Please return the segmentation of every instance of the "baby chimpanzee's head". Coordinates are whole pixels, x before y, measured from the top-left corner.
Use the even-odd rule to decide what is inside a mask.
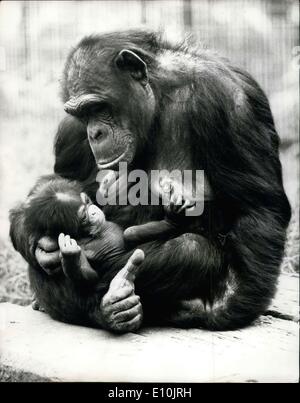
[[[105,216],[101,209],[92,203],[90,199],[82,190],[81,184],[75,181],[70,181],[57,176],[51,180],[42,184],[28,197],[27,204],[25,208],[25,225],[29,232],[36,234],[37,238],[46,235],[56,237],[62,232],[69,235],[74,238],[84,237],[88,235],[92,235],[100,232],[102,225],[105,221]]]

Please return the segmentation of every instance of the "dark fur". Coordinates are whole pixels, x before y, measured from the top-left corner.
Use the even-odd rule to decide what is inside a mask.
[[[154,242],[146,244],[147,252],[142,271],[136,282],[137,293],[141,295],[147,317],[157,318],[168,313],[180,299],[198,297],[205,301],[203,305],[195,305],[195,309],[175,322],[179,326],[205,327],[211,329],[233,329],[247,325],[265,311],[274,294],[284,247],[286,229],[290,219],[290,207],[282,185],[282,175],[278,152],[279,140],[266,96],[250,75],[206,50],[174,47],[152,32],[129,31],[85,38],[69,55],[64,76],[66,82],[72,58],[79,47],[86,50],[86,64],[96,48],[106,56],[108,72],[115,54],[125,48],[133,50],[147,63],[150,83],[156,99],[156,113],[149,132],[144,131],[143,106],[130,86],[130,80],[122,81],[113,74],[107,76],[107,93],[112,99],[116,90],[124,89],[124,95],[116,101],[125,106],[138,135],[138,148],[131,166],[147,170],[160,168],[173,169],[204,169],[214,194],[214,200],[206,203],[204,214],[193,223],[195,235],[182,236],[166,241],[158,254]],[[34,268],[36,263],[28,244],[29,233],[23,222],[23,209],[11,213],[11,236],[15,247],[31,264],[30,275],[32,285],[53,316],[63,320],[77,322],[89,321],[89,312],[96,310],[100,299],[95,295],[81,296],[63,282],[44,277]],[[81,180],[86,191],[94,198],[96,168],[86,138],[85,128],[75,118],[69,117],[62,122],[55,143],[55,172],[65,177]],[[107,208],[105,212],[109,220],[116,222],[124,228],[164,217],[161,207],[121,206]],[[177,63],[187,55],[200,69],[178,68],[166,71],[158,64],[158,56],[166,50],[180,54]],[[97,75],[82,79],[89,88],[97,87]],[[68,100],[69,93],[65,82],[62,93],[64,101]],[[227,234],[225,245],[219,242],[220,233]]]
[[[30,234],[34,234],[35,238],[40,238],[45,235],[57,238],[61,232],[69,235],[73,238],[80,238],[89,233],[84,231],[84,227],[80,221],[77,213],[79,208],[82,204],[80,197],[80,193],[82,189],[79,182],[68,181],[57,176],[46,182],[44,186],[38,186],[35,192],[33,192],[28,200],[25,210],[25,226],[28,230]],[[58,194],[62,194],[68,197],[67,201],[57,197]]]

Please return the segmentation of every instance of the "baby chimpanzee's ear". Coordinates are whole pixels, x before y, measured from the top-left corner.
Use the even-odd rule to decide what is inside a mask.
[[[87,205],[92,204],[92,202],[88,195],[86,193],[82,192],[80,194],[81,199],[83,203],[83,204]]]

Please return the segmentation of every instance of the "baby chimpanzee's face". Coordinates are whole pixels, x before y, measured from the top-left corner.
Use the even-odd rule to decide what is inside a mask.
[[[103,212],[100,208],[93,204],[91,204],[87,206],[87,211],[89,222],[92,224],[96,224],[100,226],[105,222],[105,217]]]
[[[84,193],[81,193],[80,196],[82,201],[82,205],[80,206],[78,211],[78,215],[85,223],[86,224],[92,228],[94,232],[101,229],[102,226],[105,221],[105,216],[103,212],[99,207],[92,203],[88,196]]]

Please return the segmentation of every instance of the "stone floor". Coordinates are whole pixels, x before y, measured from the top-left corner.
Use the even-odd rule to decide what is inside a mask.
[[[70,381],[131,382],[298,382],[299,372],[299,334],[298,319],[299,297],[299,278],[295,275],[281,275],[278,291],[270,310],[251,327],[239,331],[219,332],[211,332],[198,329],[183,330],[172,328],[145,328],[138,332],[124,335],[113,335],[105,331],[64,324],[54,321],[47,315],[33,310],[29,307],[23,307],[6,303],[0,304],[0,381]]]

